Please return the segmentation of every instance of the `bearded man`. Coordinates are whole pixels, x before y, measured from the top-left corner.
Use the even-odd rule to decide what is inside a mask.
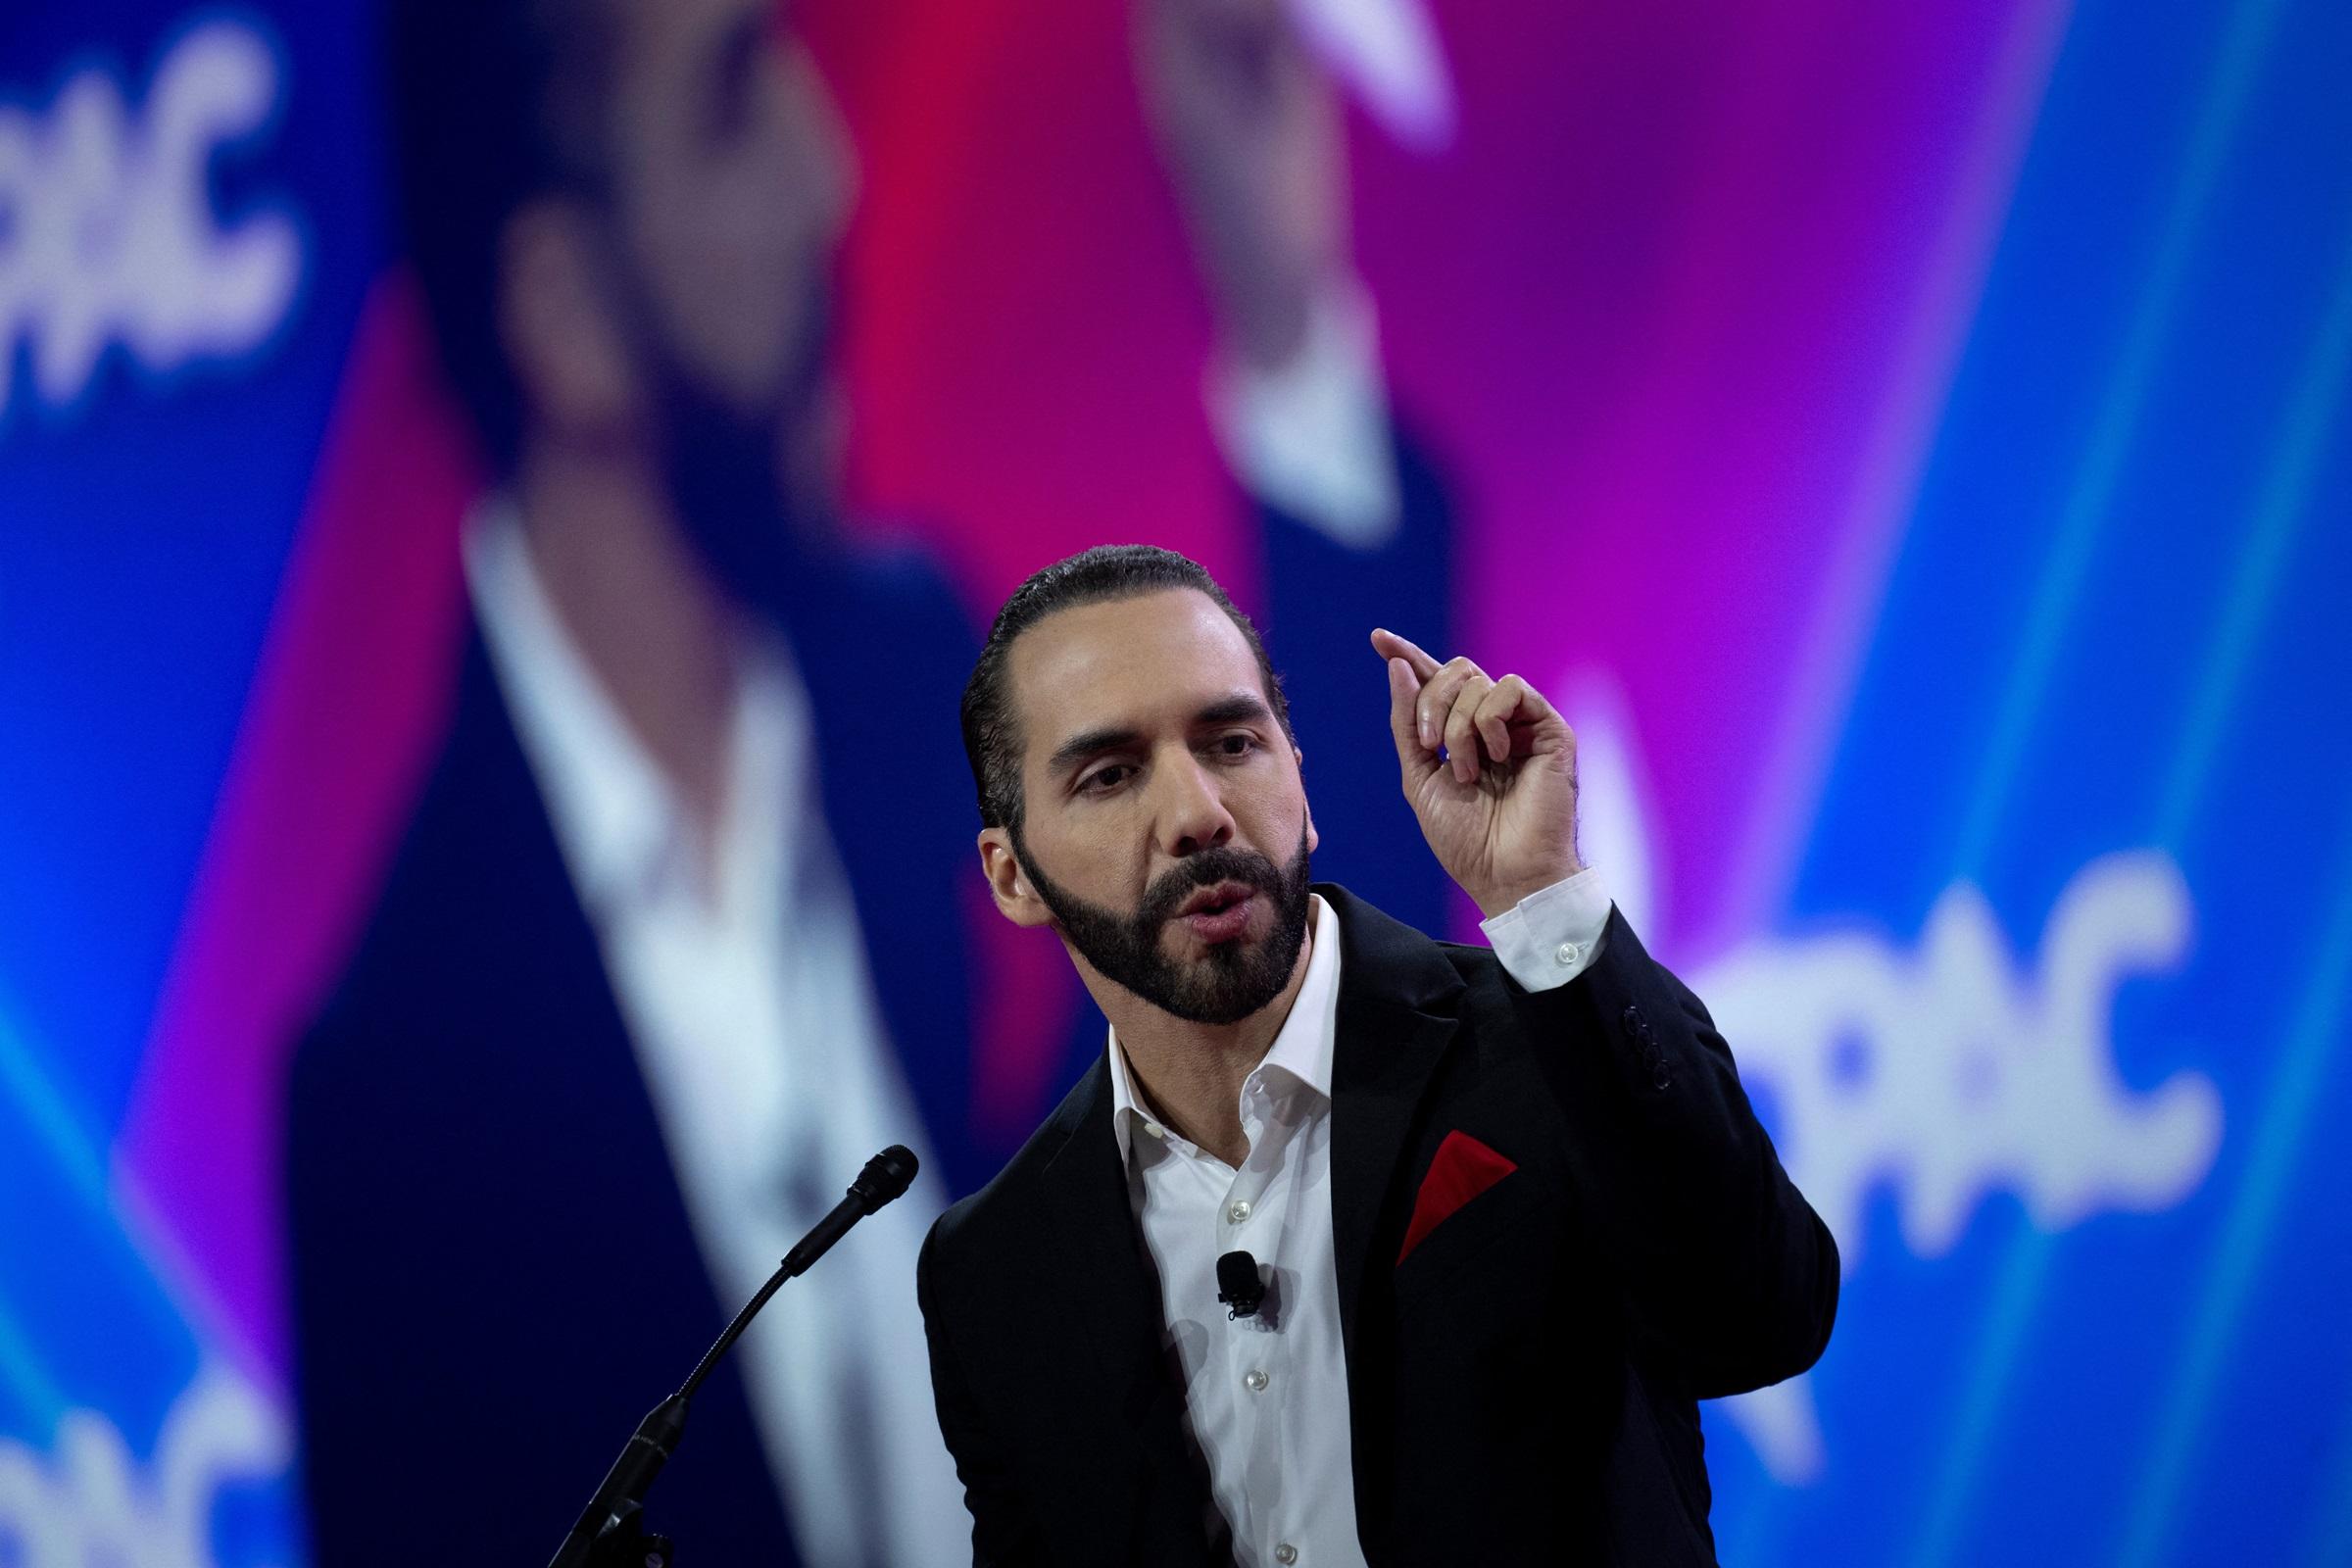
[[[1253,627],[1200,566],[1171,552],[1134,546],[1096,549],[1039,571],[1003,608],[964,692],[961,727],[981,805],[981,868],[1005,918],[1054,930],[1110,1026],[1106,1051],[1002,1174],[936,1223],[918,1268],[939,1419],[966,1494],[976,1563],[1325,1565],[1714,1562],[1696,1400],[1751,1390],[1805,1370],[1827,1346],[1839,1280],[1834,1240],[1785,1175],[1703,1005],[1645,952],[1576,851],[1574,735],[1534,688],[1375,630],[1403,789],[1434,858],[1481,909],[1492,949],[1436,943],[1307,871],[1318,841],[1286,699]]]

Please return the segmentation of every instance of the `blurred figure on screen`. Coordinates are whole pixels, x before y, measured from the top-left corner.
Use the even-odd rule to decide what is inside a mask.
[[[967,1523],[932,1412],[912,1271],[930,1218],[994,1165],[966,1131],[971,978],[956,879],[970,851],[952,696],[978,643],[956,599],[919,560],[850,553],[836,530],[842,410],[831,360],[833,272],[858,175],[837,110],[804,44],[767,0],[392,0],[386,38],[394,175],[409,252],[449,375],[494,474],[464,540],[473,624],[445,747],[353,962],[295,1058],[287,1167],[308,1504],[319,1563],[407,1562],[425,1534],[492,1561],[550,1551],[619,1440],[877,1148],[905,1141],[924,1158],[919,1185],[780,1300],[697,1403],[692,1448],[663,1480],[654,1517],[711,1561],[932,1564],[967,1554]],[[1266,526],[1276,627],[1294,591],[1301,644],[1376,590],[1443,628],[1443,518],[1418,466],[1390,439],[1361,294],[1350,281],[1335,105],[1272,0],[1150,0],[1137,14],[1141,74],[1224,332],[1217,425]]]

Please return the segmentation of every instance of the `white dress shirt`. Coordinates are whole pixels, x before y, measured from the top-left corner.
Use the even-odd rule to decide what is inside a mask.
[[[1335,1261],[1330,1159],[1331,1089],[1342,968],[1339,917],[1319,894],[1312,899],[1312,947],[1301,987],[1268,1053],[1244,1082],[1238,1106],[1249,1152],[1238,1171],[1155,1118],[1113,1031],[1107,1046],[1114,1135],[1128,1174],[1130,1200],[1158,1274],[1165,1333],[1182,1365],[1187,1425],[1207,1459],[1212,1495],[1242,1568],[1362,1568],[1351,1468],[1351,1429]],[[1576,978],[1597,955],[1610,906],[1596,871],[1588,868],[1527,899],[1483,926],[1506,969],[1526,990],[1547,990]],[[1237,1249],[1256,1258],[1269,1293],[1256,1315],[1235,1320],[1217,1299],[1216,1260]]]
[[[743,686],[732,717],[727,789],[712,855],[699,851],[681,803],[593,677],[545,596],[512,509],[492,502],[470,521],[465,554],[473,606],[574,884],[593,925],[716,1294],[728,1309],[748,1298],[879,1148],[904,1142],[927,1167],[905,1197],[873,1217],[760,1318],[733,1352],[746,1374],[753,1411],[803,1559],[814,1568],[872,1563],[934,1564],[968,1558],[968,1520],[934,1411],[913,1275],[921,1240],[945,1200],[874,999],[852,901],[818,806],[807,691],[779,646],[763,649]],[[683,1368],[704,1347],[675,1346]]]

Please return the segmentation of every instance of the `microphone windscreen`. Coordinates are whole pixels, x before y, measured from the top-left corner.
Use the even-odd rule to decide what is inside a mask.
[[[1216,1267],[1220,1301],[1232,1307],[1234,1317],[1251,1316],[1265,1296],[1265,1288],[1256,1260],[1247,1250],[1236,1250],[1220,1255]]]
[[[893,1145],[868,1161],[850,1189],[851,1194],[858,1198],[870,1212],[903,1196],[909,1187],[919,1168],[919,1162],[914,1153],[904,1146]]]

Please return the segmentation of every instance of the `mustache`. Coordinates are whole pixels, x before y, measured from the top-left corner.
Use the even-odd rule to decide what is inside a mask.
[[[1278,898],[1283,891],[1282,872],[1267,857],[1251,852],[1223,847],[1197,853],[1153,881],[1147,891],[1137,914],[1137,925],[1153,932],[1173,918],[1181,906],[1198,889],[1229,881],[1242,883],[1262,894]]]

